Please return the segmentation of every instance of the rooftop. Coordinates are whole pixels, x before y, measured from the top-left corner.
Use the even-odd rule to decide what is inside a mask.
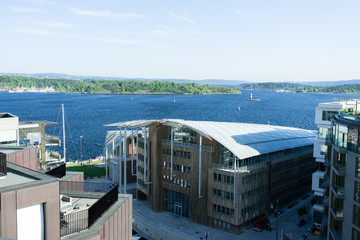
[[[153,123],[160,123],[169,126],[184,126],[197,132],[204,137],[215,140],[224,146],[236,155],[238,158],[243,159],[259,155],[282,150],[309,145],[313,144],[316,138],[316,134],[312,131],[296,128],[269,125],[228,122],[198,121],[190,121],[178,119],[165,119],[161,120],[138,120],[111,124],[106,126],[115,126],[119,128],[139,128],[147,126]]]
[[[10,162],[7,162],[7,174],[5,178],[5,179],[0,180],[0,192],[5,192],[7,191],[20,189],[37,185],[41,184],[45,182],[47,183],[52,181],[56,181],[56,179],[52,177],[30,169],[21,166]]]

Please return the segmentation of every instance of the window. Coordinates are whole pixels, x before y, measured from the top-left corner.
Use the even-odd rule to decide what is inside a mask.
[[[356,158],[355,174],[356,177],[360,178],[360,163],[359,158]]]
[[[230,176],[227,176],[227,183],[230,184]]]
[[[356,230],[353,228],[352,231],[352,240],[360,240],[360,232]]]
[[[353,222],[356,226],[360,227],[360,208],[355,205],[353,207]]]
[[[338,114],[338,111],[323,111],[322,116],[322,120],[325,121],[330,121],[334,116]]]
[[[213,204],[213,211],[217,212],[216,211],[216,204]]]
[[[213,191],[213,196],[217,196],[217,189],[214,188]]]
[[[355,182],[354,198],[355,201],[360,202],[360,184],[357,182]]]
[[[216,181],[217,181],[217,173],[213,173],[215,174],[212,176],[214,176],[213,180]]]

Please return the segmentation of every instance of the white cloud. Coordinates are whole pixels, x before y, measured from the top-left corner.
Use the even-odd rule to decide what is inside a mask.
[[[237,15],[246,15],[248,14],[244,11],[242,11],[240,10],[236,9],[234,10]]]
[[[169,11],[168,12],[169,14],[174,17],[188,23],[192,25],[198,25],[187,15],[189,14],[185,13],[180,14]]]
[[[89,38],[89,40],[98,41],[96,42],[113,43],[118,44],[135,45],[142,45],[144,46],[149,44],[146,41],[136,40],[121,39],[117,38]]]
[[[24,29],[14,29],[13,32],[25,34],[38,35],[52,35],[52,33],[48,31],[40,29],[26,29],[22,28]]]
[[[47,27],[56,28],[67,28],[72,27],[75,25],[68,23],[59,22],[49,21],[36,21],[33,23],[37,24],[36,23],[40,25],[42,25]]]
[[[32,8],[27,8],[19,7],[11,6],[13,7],[9,7],[9,10],[13,12],[29,13],[38,12],[40,12],[40,10]]]
[[[145,17],[143,15],[135,13],[128,12],[126,13],[114,13],[108,10],[87,10],[71,7],[70,10],[74,13],[80,16],[85,16],[100,17],[116,19],[132,19]]]
[[[163,30],[157,29],[153,31],[154,34],[159,35],[167,35],[168,32]]]

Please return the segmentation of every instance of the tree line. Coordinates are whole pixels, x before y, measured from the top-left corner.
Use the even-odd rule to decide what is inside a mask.
[[[347,84],[339,86],[310,86],[292,83],[279,83],[269,82],[267,83],[245,84],[240,85],[239,88],[244,89],[256,89],[279,90],[284,90],[297,92],[312,93],[353,93],[355,94],[360,93],[360,84]]]
[[[229,87],[210,85],[205,85],[194,83],[184,83],[166,82],[157,80],[153,81],[124,81],[102,80],[79,80],[57,79],[43,79],[19,76],[0,75],[0,89],[9,89],[23,87],[29,88],[33,87],[38,88],[53,87],[56,92],[77,93],[87,93],[120,94],[227,94],[240,93],[239,89]]]

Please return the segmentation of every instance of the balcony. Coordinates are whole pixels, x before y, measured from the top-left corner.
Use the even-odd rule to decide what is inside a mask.
[[[197,150],[199,149],[199,145],[197,144],[188,143],[182,142],[183,143],[175,142],[174,140],[173,145],[175,147],[180,147],[193,149]],[[214,151],[213,147],[209,146],[202,145],[201,147],[202,151],[207,152],[214,152]],[[161,144],[166,145],[171,145],[171,141],[166,139],[162,139],[161,142]]]
[[[79,182],[60,181],[61,206],[60,221],[60,225],[61,237],[87,229],[91,227],[114,203],[118,201],[118,185],[103,183]]]
[[[343,218],[343,210],[344,209],[335,207],[333,208],[332,209],[335,216],[336,220],[342,220]]]
[[[52,136],[48,135],[46,135],[45,138],[45,145],[48,146],[61,146],[61,140],[57,137]]]

